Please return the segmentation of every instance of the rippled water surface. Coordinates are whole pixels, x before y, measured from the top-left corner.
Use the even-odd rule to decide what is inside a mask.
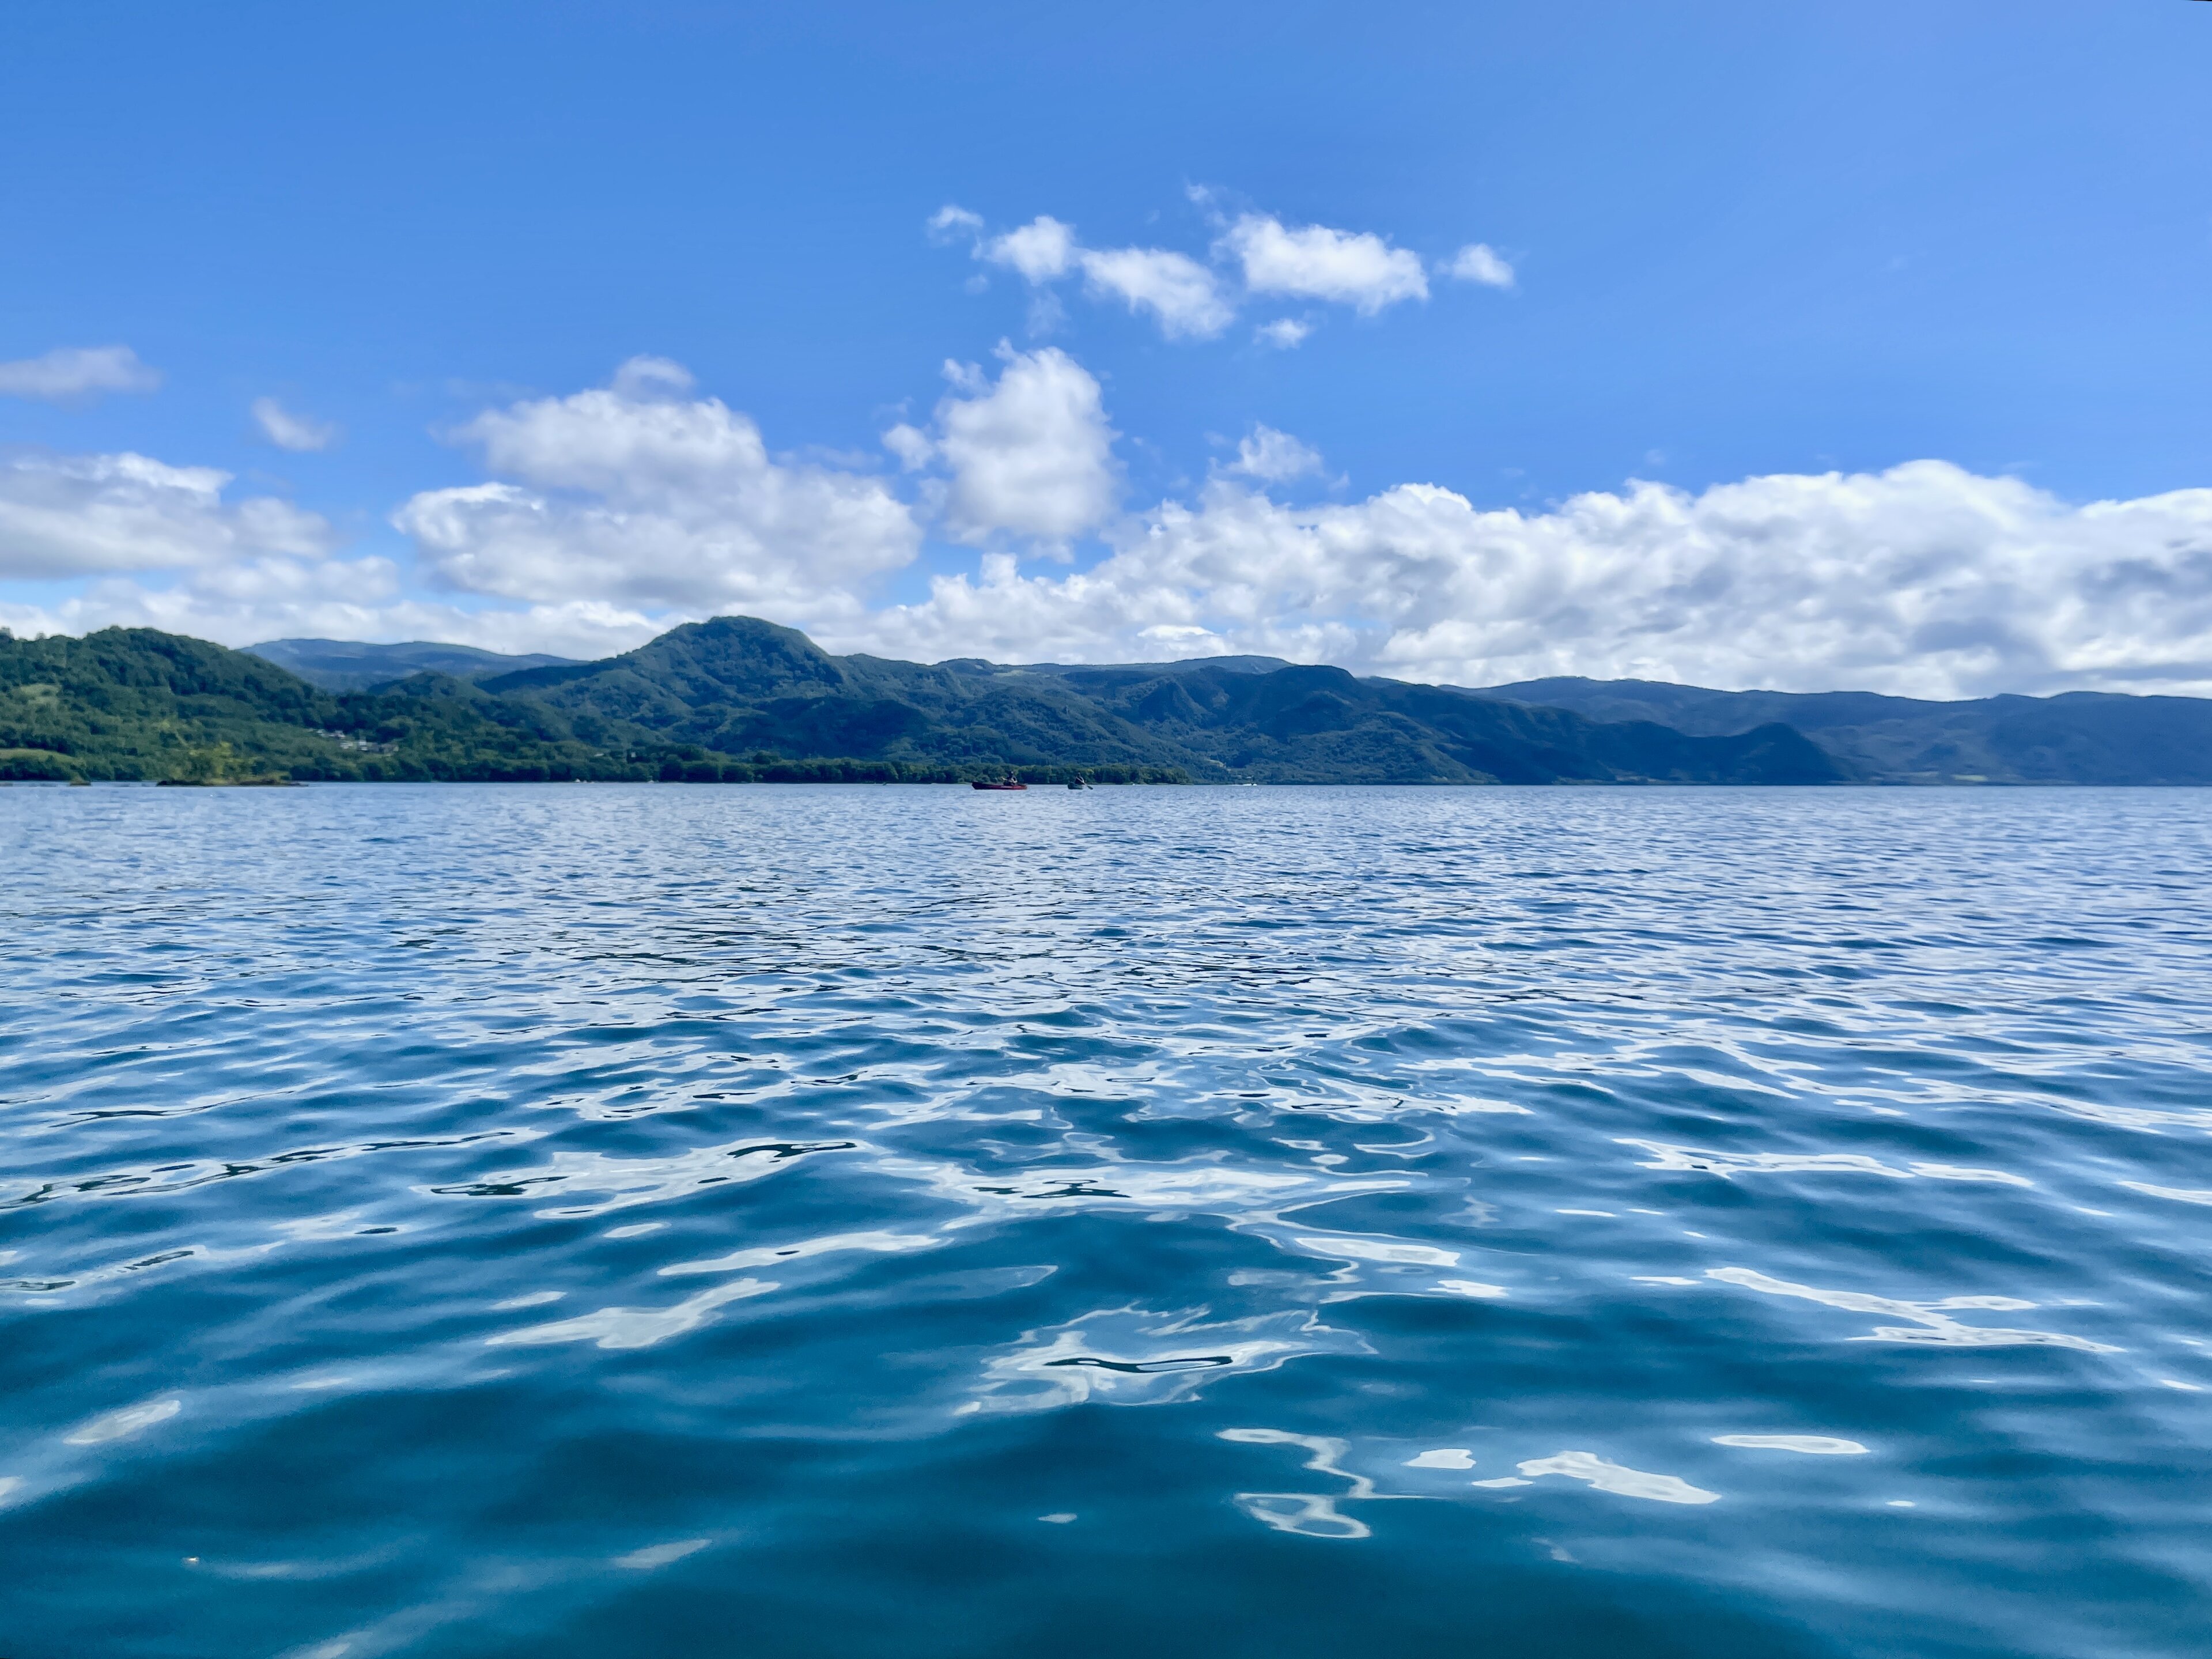
[[[0,1649],[11,1659],[998,1656],[2200,1656],[2212,1626],[2212,1122],[2208,796],[2196,792],[720,789],[387,787],[287,791],[0,789]]]

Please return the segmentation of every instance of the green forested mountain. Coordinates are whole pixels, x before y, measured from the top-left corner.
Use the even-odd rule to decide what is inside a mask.
[[[258,656],[155,630],[111,629],[84,636],[16,640],[0,630],[0,778],[222,781],[278,775],[301,780],[653,775],[641,764],[596,753],[525,706],[487,697],[460,680],[423,675],[383,696],[325,694]]]
[[[716,746],[735,739],[728,714],[706,723],[716,745],[696,740],[685,702],[726,696],[711,672],[684,669],[688,653],[726,673],[735,659],[715,647],[716,623],[665,636],[641,653],[582,668],[605,671],[595,690],[635,717],[538,694],[499,695],[447,674],[419,674],[369,692],[325,692],[256,655],[150,629],[110,629],[80,638],[15,639],[0,630],[0,780],[122,780],[222,782],[281,775],[301,781],[492,781],[594,780],[952,781],[1001,775],[1011,763],[1055,780],[1080,769],[1102,781],[1181,781],[1171,751],[1154,744],[1094,745],[1068,754],[1006,738],[987,726],[947,732],[941,742],[885,744],[885,732],[915,727],[916,711],[876,708],[862,698],[832,697],[792,726],[784,748],[753,743],[739,754]],[[762,685],[783,683],[773,641],[763,635],[753,678]],[[811,658],[828,662],[802,635],[789,635]],[[575,669],[544,668],[531,674],[574,674]]]
[[[1808,735],[1854,781],[1889,783],[2052,783],[2120,785],[2212,785],[2212,700],[2072,692],[2045,698],[2010,696],[1955,702],[1925,701],[1861,692],[1726,692],[1664,683],[1555,678],[1488,688],[1479,696],[1568,709],[1599,721],[1653,720],[1692,734],[1728,735],[1781,721]]]
[[[433,672],[365,690],[323,690],[258,655],[152,630],[111,629],[81,638],[15,639],[0,630],[0,778],[230,781],[281,775],[300,780],[961,781],[1018,772],[1031,780],[1419,782],[2212,781],[2212,702],[2071,696],[1943,704],[1850,694],[1722,693],[1647,683],[1539,682],[1481,691],[1395,682],[1258,658],[1097,667],[956,660],[932,665],[823,653],[802,634],[751,618],[724,618],[680,627],[621,657],[465,678]]]
[[[1437,687],[1355,677],[1337,667],[1292,666],[1262,674],[1200,663],[1170,669],[1063,669],[1059,675],[1071,690],[1194,755],[1199,776],[1266,782],[1472,782],[1651,781],[1791,784],[1835,781],[1840,775],[1820,750],[1786,726],[1771,726],[1718,738],[1692,737],[1652,721],[1599,722],[1558,709],[1515,707]]]
[[[605,662],[517,672],[483,682],[484,692],[556,714],[587,742],[641,741],[640,733],[724,755],[848,756],[926,767],[1011,763],[1022,769],[1146,769],[1203,780],[1266,782],[1830,781],[1839,775],[1820,750],[1785,726],[1721,738],[1691,737],[1655,723],[1602,724],[1561,711],[1524,708],[1436,688],[1357,678],[1338,668],[1265,666],[1266,659],[1106,668],[1008,667],[967,659],[928,666],[866,656],[830,657],[799,632],[750,618],[720,618],[677,629],[635,651]]]

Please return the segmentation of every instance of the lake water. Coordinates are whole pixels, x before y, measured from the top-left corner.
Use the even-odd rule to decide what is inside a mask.
[[[0,1650],[9,1659],[574,1659],[1431,1655],[1589,1658],[2203,1655],[2212,1627],[2212,842],[2203,792],[865,788],[383,786],[288,791],[0,789]]]

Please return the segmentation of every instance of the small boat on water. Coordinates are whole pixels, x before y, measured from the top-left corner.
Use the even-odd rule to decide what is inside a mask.
[[[971,783],[971,788],[980,791],[1026,791],[1028,786],[1010,774],[1005,780],[999,781],[975,781]]]

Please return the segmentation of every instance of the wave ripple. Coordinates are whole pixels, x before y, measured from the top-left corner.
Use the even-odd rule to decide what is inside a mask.
[[[1109,790],[1005,797],[939,789],[384,788],[0,791],[8,969],[0,994],[0,1512],[9,1658],[999,1656],[1073,1641],[1156,1655],[2175,1656],[2199,1652],[2212,1607],[2201,1528],[2212,1464],[2212,1165],[2206,796],[2197,792]]]

